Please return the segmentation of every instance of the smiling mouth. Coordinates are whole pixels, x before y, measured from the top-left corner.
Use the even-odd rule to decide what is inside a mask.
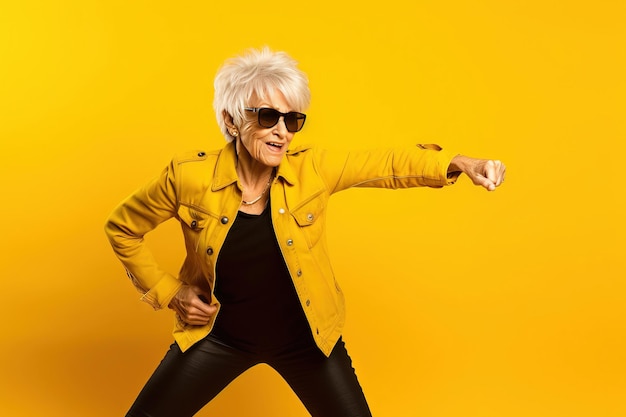
[[[283,145],[278,143],[273,142],[269,142],[268,145],[277,149],[282,149]]]

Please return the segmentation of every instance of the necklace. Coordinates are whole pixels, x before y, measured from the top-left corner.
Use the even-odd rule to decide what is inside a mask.
[[[258,202],[265,194],[269,188],[274,175],[273,170],[272,173],[269,178],[267,184],[266,184],[264,189],[260,195],[254,199],[249,201],[246,201],[242,199],[242,204],[247,205],[247,206],[252,205]]]

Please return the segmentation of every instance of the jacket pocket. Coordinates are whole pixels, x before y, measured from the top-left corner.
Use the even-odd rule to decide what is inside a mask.
[[[179,274],[179,278],[186,283],[196,285],[210,292],[208,268],[202,261],[206,261],[206,249],[203,243],[206,235],[212,226],[211,221],[214,217],[204,211],[192,206],[181,205],[178,210],[177,216],[182,226],[187,253]]]
[[[324,220],[322,217],[325,215],[325,208],[324,203],[321,198],[315,198],[305,204],[292,211],[292,215],[306,239],[309,248],[314,247],[319,241],[323,234]]]
[[[178,216],[181,222],[185,225],[190,229],[194,231],[200,231],[206,227],[209,220],[210,215],[193,207],[181,205],[178,210]]]

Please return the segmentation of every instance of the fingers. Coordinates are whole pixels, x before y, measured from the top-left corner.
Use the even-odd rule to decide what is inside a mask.
[[[206,304],[198,298],[196,298],[188,303],[182,305],[178,308],[176,310],[181,320],[185,323],[193,325],[204,325],[208,324],[211,318],[217,311],[217,307]]]
[[[483,172],[484,180],[482,184],[486,189],[490,191],[494,191],[496,187],[500,186],[504,180],[506,169],[505,165],[501,161],[497,160],[489,160],[485,162]]]
[[[196,325],[207,325],[211,317],[217,313],[217,306],[209,304],[210,296],[206,294],[203,290],[198,287],[189,285],[185,285],[178,292],[170,304],[170,308],[174,309],[178,315],[180,320],[187,324]]]
[[[207,315],[211,315],[216,308],[216,307],[211,305],[210,302],[211,297],[203,292],[197,287],[192,287],[195,293],[195,297],[191,297],[191,303],[192,307],[197,309],[207,314]]]

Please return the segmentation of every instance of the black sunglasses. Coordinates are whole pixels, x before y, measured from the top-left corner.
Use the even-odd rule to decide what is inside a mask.
[[[272,108],[245,108],[246,111],[254,112],[258,114],[258,123],[261,127],[266,128],[274,127],[283,116],[285,125],[288,131],[294,133],[300,131],[302,128],[306,119],[306,115],[299,112],[294,112],[282,113]]]

